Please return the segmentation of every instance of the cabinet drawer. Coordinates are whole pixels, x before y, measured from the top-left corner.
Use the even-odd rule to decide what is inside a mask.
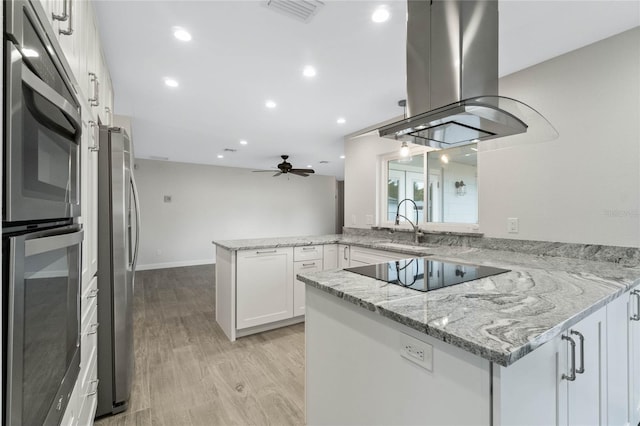
[[[313,260],[323,259],[322,258],[323,247],[319,245],[313,246],[294,247],[294,261]]]
[[[305,284],[296,278],[298,274],[322,271],[323,265],[323,260],[310,260],[308,261],[302,261],[294,262],[294,316],[305,315]]]
[[[87,396],[84,398],[81,410],[78,419],[78,425],[92,425],[94,419],[97,406],[97,393]],[[95,386],[97,387],[97,383]]]
[[[82,405],[82,400],[97,388],[97,351],[95,347],[94,349],[90,354],[86,364],[81,366],[79,378],[77,385],[80,389],[80,405]]]
[[[88,315],[88,320],[82,324],[83,330],[81,336],[81,357],[80,361],[81,369],[85,366],[89,366],[89,361],[93,355],[94,357],[97,346],[97,334],[99,325],[97,319],[97,304],[94,303],[90,313]]]
[[[98,292],[97,283],[97,276],[91,280],[89,286],[85,290],[81,298],[81,322],[83,328],[87,323],[87,317],[97,302],[97,296]]]

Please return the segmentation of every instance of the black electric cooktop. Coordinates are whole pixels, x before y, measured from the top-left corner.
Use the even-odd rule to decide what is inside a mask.
[[[427,258],[412,258],[378,264],[344,268],[348,271],[373,278],[393,284],[424,292],[430,291],[463,283],[510,271],[511,270],[479,265],[472,265],[455,263]]]

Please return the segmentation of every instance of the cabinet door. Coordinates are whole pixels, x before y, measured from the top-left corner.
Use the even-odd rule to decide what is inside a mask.
[[[89,168],[88,164],[90,156],[89,145],[89,130],[90,126],[87,120],[83,116],[82,123],[82,132],[80,148],[80,186],[81,216],[79,220],[82,224],[85,235],[82,244],[82,257],[81,261],[82,279],[83,285],[88,285],[93,275],[90,272],[89,264],[90,254],[90,244],[91,224],[89,218],[89,209],[88,202],[89,198],[88,194]]]
[[[631,292],[629,302],[628,337],[629,359],[629,370],[630,418],[630,424],[635,425],[640,424],[640,319],[640,290],[635,290]]]
[[[93,8],[90,4],[87,11],[86,34],[86,53],[85,57],[86,63],[86,79],[84,80],[86,85],[83,89],[84,94],[88,103],[90,104],[92,116],[97,120],[99,108],[99,91],[101,68],[101,57],[97,26],[95,17],[93,12]]]
[[[323,270],[335,269],[338,268],[338,244],[328,244],[323,246]]]
[[[350,266],[350,247],[349,245],[339,244],[338,247],[338,268],[342,269]]]
[[[575,351],[575,365],[576,373],[574,382],[567,380],[567,424],[572,425],[590,425],[605,424],[606,402],[606,308],[603,308],[579,322],[564,334],[574,340],[576,344]],[[568,364],[566,374],[571,374],[572,366],[571,345],[566,345]]]
[[[306,284],[296,278],[297,274],[321,271],[323,267],[323,263],[322,260],[312,260],[310,261],[300,261],[294,263],[294,316],[305,315],[305,288]]]
[[[293,248],[279,248],[272,249],[239,251],[237,255],[236,280],[236,329],[242,329],[285,319],[293,317]]]
[[[607,420],[606,424],[615,425],[628,424],[632,406],[630,393],[631,387],[630,380],[632,376],[630,370],[633,360],[631,350],[623,350],[632,346],[627,344],[630,339],[629,327],[631,322],[632,309],[629,302],[631,296],[627,293],[607,305]]]
[[[80,67],[81,55],[83,55],[85,36],[81,28],[84,23],[84,10],[86,6],[86,0],[63,0],[62,3],[63,14],[66,10],[67,18],[63,21],[57,21],[53,28],[63,52],[73,74],[77,78]]]
[[[89,272],[92,276],[97,273],[98,263],[98,150],[98,125],[92,120],[89,124],[88,146],[87,177],[87,213],[87,220],[91,225],[89,230],[85,233],[85,237],[89,242],[88,246],[89,252]]]

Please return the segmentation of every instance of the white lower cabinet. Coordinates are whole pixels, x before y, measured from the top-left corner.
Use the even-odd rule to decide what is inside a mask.
[[[375,264],[412,257],[413,256],[405,254],[358,247],[352,247],[350,249],[350,266],[355,266]]]
[[[338,244],[328,244],[323,246],[323,270],[338,269],[338,256],[339,252],[338,248]]]
[[[638,425],[640,421],[640,289],[628,292],[608,305],[607,316],[607,338],[608,356],[607,360],[608,384],[607,394],[608,404],[607,424],[615,425],[622,424]]]
[[[494,425],[594,425],[615,424],[607,422],[607,308],[604,307],[584,319],[553,339],[508,367],[494,365],[493,374],[493,399]]]
[[[268,249],[239,251],[237,255],[236,280],[236,330],[265,324],[290,318],[293,316],[293,247]]]
[[[628,326],[629,372],[628,370],[629,384],[629,400],[630,424],[635,425],[640,425],[640,289],[636,289],[629,294],[629,314],[627,322]]]
[[[568,343],[564,346],[566,363],[565,372],[561,374],[560,394],[561,402],[566,403],[567,425],[598,425],[607,424],[606,415],[606,396],[607,373],[606,362],[607,357],[606,334],[606,308],[602,308],[581,321],[572,327],[562,335],[561,339]],[[566,410],[561,406],[560,417],[562,425],[562,415]]]
[[[305,283],[295,278],[294,279],[294,316],[305,315]],[[296,277],[298,274],[303,273],[317,272],[322,270],[323,263],[322,259],[315,260],[301,261],[294,262],[294,277]]]

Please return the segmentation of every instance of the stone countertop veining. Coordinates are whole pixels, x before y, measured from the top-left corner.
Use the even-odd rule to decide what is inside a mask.
[[[297,275],[303,282],[356,305],[506,367],[524,356],[616,298],[630,288],[640,284],[640,269],[623,267],[610,263],[561,258],[551,258],[483,249],[473,249],[457,247],[434,247],[430,257],[455,262],[479,264],[507,268],[509,272],[426,293],[422,293],[342,270],[335,270]]]
[[[351,303],[475,354],[503,366],[508,366],[624,293],[627,289],[640,285],[640,268],[623,267],[614,263],[455,246],[414,246],[409,243],[396,243],[389,239],[337,234],[320,236],[214,241],[215,245],[231,250],[243,250],[339,243],[382,250],[405,253],[410,256],[427,256],[446,261],[499,267],[512,270],[505,273],[426,293],[422,293],[342,270],[333,270],[297,275],[303,282]]]

